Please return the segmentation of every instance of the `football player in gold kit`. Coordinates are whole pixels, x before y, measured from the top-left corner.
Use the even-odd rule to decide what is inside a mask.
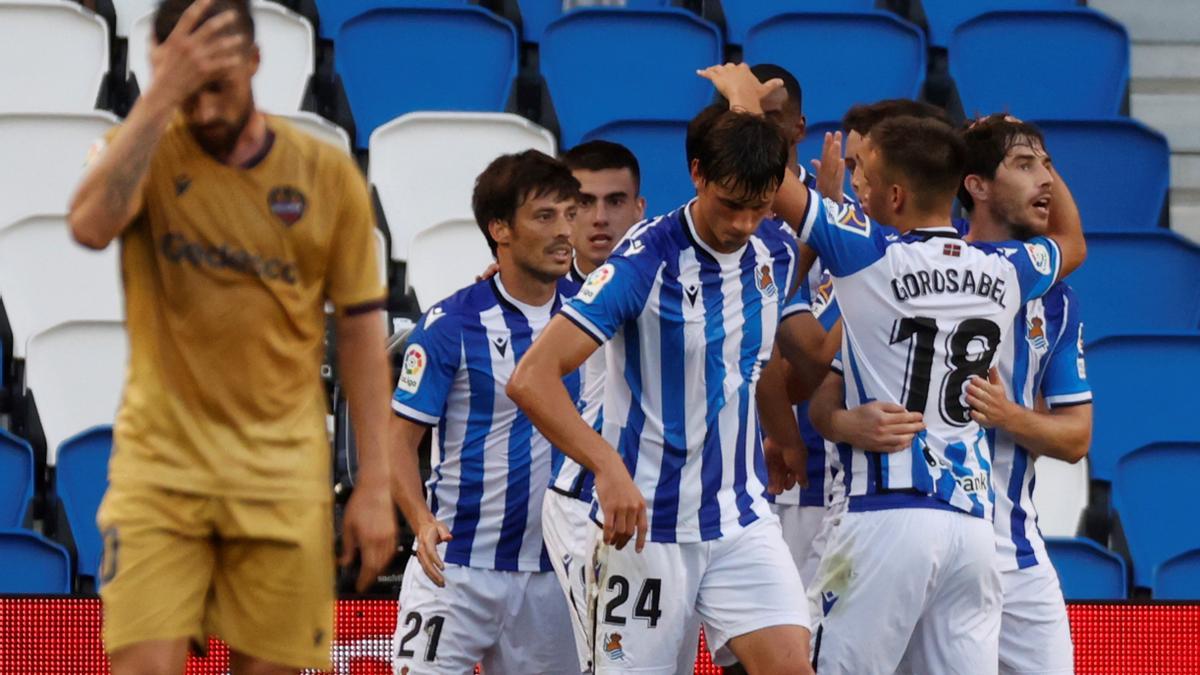
[[[361,589],[383,568],[395,550],[395,524],[386,447],[390,386],[382,317],[385,293],[376,261],[373,216],[364,179],[350,157],[255,109],[250,84],[260,62],[247,0],[165,0],[157,11],[152,61],[156,75],[123,124],[103,141],[71,205],[70,224],[76,241],[95,249],[120,241],[130,356],[109,474],[110,485],[97,519],[106,541],[100,592],[104,601],[104,635],[114,674],[183,673],[189,642],[201,644],[214,633],[231,645],[233,673],[270,674],[329,667],[333,622],[334,565],[327,404],[320,376],[327,300],[334,305],[340,370],[358,432],[360,474],[345,514],[343,563],[362,553]]]

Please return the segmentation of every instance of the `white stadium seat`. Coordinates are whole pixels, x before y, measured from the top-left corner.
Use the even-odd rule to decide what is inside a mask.
[[[13,356],[24,359],[28,337],[62,323],[78,320],[123,320],[123,314],[117,246],[111,246],[103,251],[93,251],[76,244],[71,237],[65,215],[44,215],[27,218],[0,230],[0,291],[13,336]]]
[[[33,336],[30,340],[26,359],[25,388],[34,395],[48,450],[48,463],[54,466],[60,444],[75,434],[95,426],[113,424],[119,404],[126,372],[128,347],[124,324],[120,322],[85,321],[61,324]]]
[[[0,0],[0,112],[79,112],[93,110],[104,78],[109,69],[109,42],[107,26],[100,17],[76,3],[65,0]]]
[[[407,114],[379,127],[371,135],[369,143],[370,157],[369,180],[376,187],[391,235],[393,260],[410,260],[409,243],[417,233],[436,224],[452,219],[472,219],[471,198],[477,176],[499,155],[536,149],[554,156],[555,140],[547,130],[518,116],[504,113],[440,113],[419,112]]]
[[[1043,456],[1036,460],[1036,481],[1033,493],[1035,506],[1038,513],[1038,527],[1045,537],[1076,537],[1080,518],[1088,503],[1089,489],[1088,462],[1086,458],[1074,464]]]
[[[119,120],[111,114],[97,111],[83,114],[41,115],[25,114],[0,114],[0,225],[1,229],[24,217],[37,214],[66,212],[73,192],[84,171],[89,149]]]
[[[303,131],[325,142],[351,153],[351,146],[348,132],[336,124],[314,113],[306,111],[298,111],[278,115]]]
[[[116,34],[120,37],[129,37],[134,26],[139,18],[155,10],[160,0],[112,0],[116,14]]]
[[[494,261],[485,238],[473,219],[457,219],[436,224],[419,232],[412,237],[409,250],[411,254],[407,267],[407,284],[416,295],[420,308],[424,310],[475,281],[476,277]]]
[[[307,20],[277,3],[255,0],[252,7],[255,22],[256,40],[261,52],[261,66],[252,83],[256,106],[265,111],[276,113],[289,113],[299,110],[310,78],[315,68],[314,29]],[[137,78],[140,90],[144,92],[148,87],[152,78],[149,55],[152,44],[154,12],[151,11],[135,21],[129,32],[128,68]]]

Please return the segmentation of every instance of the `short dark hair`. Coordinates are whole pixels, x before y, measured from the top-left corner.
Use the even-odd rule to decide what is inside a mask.
[[[966,151],[966,160],[958,191],[958,200],[968,212],[974,211],[974,200],[965,187],[965,176],[978,175],[989,180],[994,179],[997,170],[1013,147],[1024,145],[1045,150],[1045,140],[1040,128],[1030,123],[1010,120],[1006,113],[996,113],[976,122],[969,123],[962,133]]]
[[[797,114],[802,113],[802,88],[798,80],[790,71],[776,64],[765,63],[752,66],[751,71],[760,82],[766,82],[777,78],[783,81],[789,104],[793,106]],[[714,105],[719,105],[723,110],[729,107],[728,100],[718,93],[714,99]]]
[[[966,164],[966,147],[960,135],[952,128],[934,119],[900,116],[884,120],[871,129],[871,144],[880,154],[887,180],[894,183],[904,181],[914,191],[914,203],[917,209],[926,213],[944,209],[953,199],[961,182],[963,169]]]
[[[490,233],[489,224],[494,220],[506,221],[511,225],[518,208],[529,200],[552,195],[561,199],[576,199],[581,186],[566,164],[539,151],[530,149],[520,153],[503,155],[493,160],[476,179],[472,200],[472,208],[477,223],[495,257],[498,245]]]
[[[855,105],[848,110],[842,120],[842,131],[847,134],[854,130],[862,136],[868,135],[874,127],[884,120],[895,117],[906,116],[921,119],[933,119],[941,122],[948,126],[953,126],[945,110],[928,103],[907,99],[886,99],[874,103]]]
[[[214,0],[210,6],[204,13],[196,28],[214,17],[228,10],[234,10],[237,14],[237,18],[227,33],[231,34],[241,34],[246,36],[249,42],[253,42],[255,37],[255,25],[250,6],[250,0]],[[182,16],[196,0],[162,0],[157,9],[154,22],[154,33],[156,41],[160,44],[166,41]]]
[[[711,105],[696,116],[689,125],[687,143],[689,166],[694,159],[699,163],[699,173],[706,181],[716,183],[745,195],[759,195],[775,188],[782,182],[788,163],[788,142],[777,125],[761,116],[728,110],[714,110]]]
[[[605,140],[592,140],[575,146],[562,155],[561,159],[572,171],[579,170],[595,171],[628,169],[631,173],[636,190],[640,190],[640,167],[636,156],[624,145]]]

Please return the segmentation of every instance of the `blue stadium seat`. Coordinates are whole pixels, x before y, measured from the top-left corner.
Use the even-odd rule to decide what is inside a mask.
[[[347,20],[338,33],[336,62],[356,121],[358,147],[367,147],[372,130],[390,120],[414,110],[464,111],[483,112],[504,110],[517,72],[518,40],[514,26],[479,7],[412,7],[404,9],[376,9]]]
[[[1077,6],[1077,0],[921,0],[928,25],[929,44],[936,47],[947,47],[954,30],[960,25],[970,19],[983,13],[1002,10],[1032,10],[1065,9]]]
[[[1124,28],[1118,23],[1097,12],[1081,8],[1073,10],[990,12],[968,21],[955,30],[949,46],[949,67],[968,117],[1006,110],[1024,119],[1074,119],[1105,118],[1118,115],[1129,77],[1129,38]]]
[[[1046,541],[1047,552],[1059,577],[1065,600],[1118,600],[1127,598],[1127,570],[1123,559],[1092,541],[1084,538],[1064,538],[1048,537]]]
[[[1111,482],[1116,476],[1118,463],[1122,457],[1147,444],[1161,441],[1200,442],[1200,432],[1195,405],[1196,376],[1200,371],[1200,335],[1191,332],[1184,334],[1109,336],[1091,344],[1086,353],[1088,379],[1095,394],[1093,443],[1089,456],[1092,478]],[[1116,307],[1108,305],[1114,311],[1127,314],[1142,311],[1136,307]]]
[[[728,41],[732,44],[743,44],[750,30],[756,25],[767,19],[782,14],[796,12],[841,12],[872,11],[877,3],[873,0],[723,0],[722,7],[725,18]]]
[[[560,124],[563,147],[577,145],[587,133],[613,121],[690,119],[712,100],[714,91],[710,83],[696,75],[694,71],[722,62],[721,37],[716,27],[683,10],[666,8],[658,10],[577,9],[548,25],[540,48],[541,68]],[[611,82],[616,73],[621,75],[619,95],[602,94],[596,87]]]
[[[1167,139],[1160,133],[1130,118],[1086,121],[1037,121],[1046,136],[1047,146],[1056,168],[1067,182],[1080,209],[1086,232],[1148,230],[1157,229],[1170,181],[1170,151]]]
[[[1159,564],[1179,554],[1200,548],[1200,519],[1196,518],[1194,495],[1187,486],[1193,478],[1200,475],[1200,442],[1186,443],[1152,443],[1124,456],[1119,461],[1113,485],[1113,504],[1120,518],[1133,562],[1135,586],[1151,587]],[[1152,421],[1127,416],[1126,421],[1137,420],[1137,426],[1147,425],[1150,432],[1155,431]],[[1189,423],[1197,427],[1194,411]],[[1148,385],[1156,386],[1153,379],[1142,380]],[[1193,369],[1190,374],[1194,377],[1198,371]]]
[[[55,491],[62,503],[75,545],[79,575],[95,578],[98,572],[103,549],[102,538],[96,524],[96,515],[107,487],[108,463],[112,447],[112,427],[98,426],[72,437],[60,446],[55,477]]]
[[[539,43],[548,25],[563,15],[563,0],[517,0],[521,15],[523,40],[530,42]],[[624,7],[635,9],[656,9],[671,6],[671,0],[627,0]]]
[[[1093,341],[1104,336],[1123,333],[1139,333],[1184,332],[1200,326],[1200,247],[1170,230],[1159,230],[1139,233],[1088,233],[1088,260],[1066,280],[1078,293],[1084,324],[1085,341]],[[1126,270],[1123,275],[1114,270]]]
[[[1162,562],[1155,573],[1152,591],[1153,597],[1158,600],[1179,600],[1200,601],[1200,550],[1193,550]]]
[[[316,0],[320,23],[320,34],[322,38],[336,39],[339,31],[344,22],[357,15],[374,9],[402,7],[411,7],[417,5],[426,5],[436,7],[461,7],[469,4],[469,0]]]
[[[839,121],[851,106],[887,98],[916,98],[920,93],[926,69],[926,50],[923,34],[913,25],[885,12],[863,12],[859,13],[795,13],[780,15],[759,24],[749,32],[744,48],[744,61],[751,64],[772,63],[782,66],[796,76],[807,95],[803,103],[805,115],[810,122]]]
[[[621,144],[629,148],[638,159],[641,176],[641,192],[647,200],[646,216],[651,217],[666,213],[687,202],[695,195],[686,158],[685,140],[688,121],[633,121],[608,124],[588,134],[584,140],[603,139]]]
[[[34,451],[27,441],[0,429],[0,528],[14,528],[23,526],[28,505],[33,495],[34,479]]]
[[[71,592],[72,575],[69,555],[63,547],[29,530],[17,529],[2,529],[0,533],[0,567],[4,572],[0,576],[0,594],[67,594]]]

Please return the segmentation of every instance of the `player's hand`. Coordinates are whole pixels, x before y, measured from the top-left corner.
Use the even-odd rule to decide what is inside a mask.
[[[479,275],[475,279],[476,282],[480,282],[484,280],[489,279],[496,275],[499,271],[499,263],[493,262]]]
[[[902,406],[893,402],[874,401],[845,411],[842,423],[838,423],[839,434],[855,447],[874,452],[889,453],[899,452],[910,448],[915,435],[924,430],[922,413],[910,412]]]
[[[1016,404],[1009,400],[996,368],[991,368],[988,380],[975,376],[969,380],[966,390],[966,398],[971,410],[971,417],[983,427],[1009,429],[1019,408]]]
[[[356,583],[357,592],[363,592],[373,584],[395,554],[397,546],[397,529],[394,506],[386,482],[379,487],[361,482],[354,490],[344,513],[343,524],[343,545],[340,565],[347,566],[354,560],[355,554],[359,553],[361,558],[360,573]]]
[[[222,34],[238,20],[235,10],[227,10],[200,25],[200,21],[214,0],[198,0],[184,12],[169,36],[164,42],[153,47],[150,58],[155,78],[146,94],[160,96],[167,104],[178,105],[206,84],[239,64],[247,47],[247,37],[242,34]]]
[[[445,587],[445,579],[443,573],[445,566],[438,553],[438,548],[440,544],[451,541],[453,537],[445,524],[438,520],[431,518],[421,525],[416,533],[416,553],[418,561],[428,578],[440,587]]]
[[[712,82],[717,91],[728,100],[731,109],[742,109],[750,113],[759,115],[763,114],[762,101],[784,85],[783,79],[775,78],[761,83],[746,63],[737,64],[727,63],[722,65],[716,65],[697,71],[699,76]]]
[[[784,445],[775,441],[769,437],[764,437],[763,442],[764,458],[768,475],[767,491],[773,495],[779,495],[788,490],[792,489],[797,483],[797,476],[785,458],[785,449]]]
[[[636,535],[635,550],[640,553],[644,547],[648,529],[645,500],[622,462],[616,460],[608,470],[597,471],[595,481],[596,496],[604,517],[603,539],[605,543],[622,549]]]
[[[845,163],[842,156],[842,132],[825,132],[821,159],[811,161],[816,177],[816,189],[822,196],[840,204],[844,201]]]

